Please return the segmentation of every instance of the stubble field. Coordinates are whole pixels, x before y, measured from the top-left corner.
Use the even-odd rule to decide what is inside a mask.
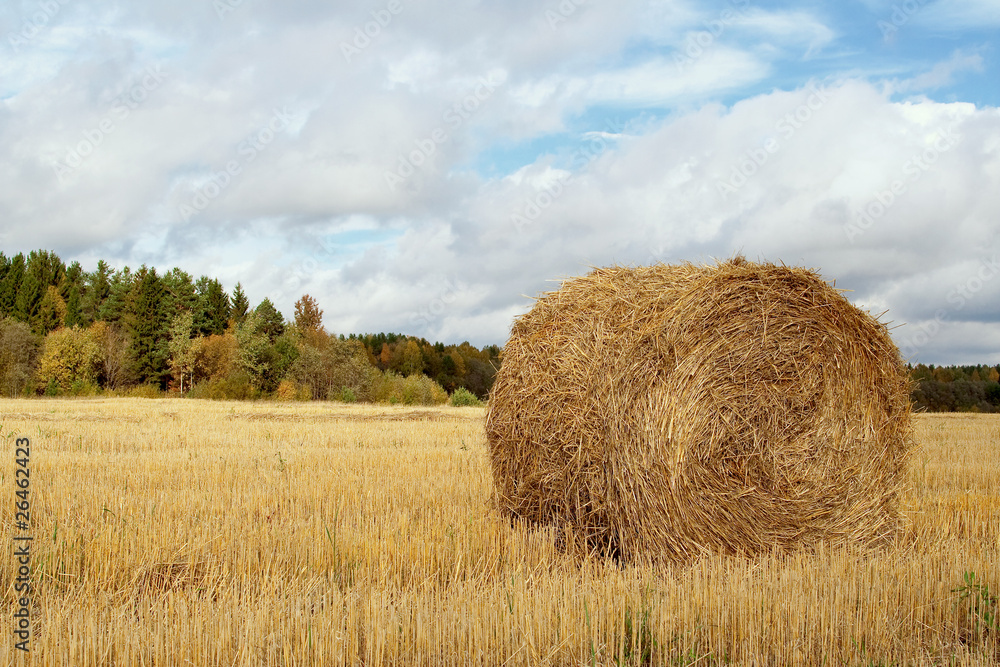
[[[430,665],[995,664],[1000,658],[996,633],[985,629],[1000,586],[1000,416],[922,415],[916,418],[918,449],[911,462],[910,487],[902,501],[908,525],[895,546],[876,553],[829,550],[758,559],[708,558],[684,567],[649,569],[596,560],[581,563],[557,552],[550,533],[513,526],[494,511],[482,409],[118,399],[0,400],[0,434],[7,460],[0,465],[3,613],[0,623],[0,665]],[[33,535],[30,653],[15,649],[16,576],[15,536]],[[15,527],[15,437],[30,437],[31,525],[27,533]],[[990,588],[959,599],[967,571]]]

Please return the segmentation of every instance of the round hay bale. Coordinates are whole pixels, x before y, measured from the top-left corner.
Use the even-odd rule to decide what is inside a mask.
[[[705,553],[753,554],[824,543],[876,545],[893,536],[899,524],[897,500],[911,443],[909,377],[885,325],[854,306],[811,270],[734,259],[716,266],[685,265],[598,269],[540,297],[531,311],[515,320],[490,397],[486,428],[499,507],[532,524],[557,526],[575,545],[625,559],[682,560]]]

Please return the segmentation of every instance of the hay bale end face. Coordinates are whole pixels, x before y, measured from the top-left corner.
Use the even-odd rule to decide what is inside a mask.
[[[894,536],[899,522],[897,500],[911,443],[909,381],[902,361],[885,325],[857,308],[811,270],[736,260],[713,266],[686,265],[598,269],[540,297],[532,310],[515,321],[489,401],[487,435],[499,505],[505,512],[534,524],[557,526],[578,546],[630,560],[683,560],[706,552],[753,554],[825,543],[876,545]]]

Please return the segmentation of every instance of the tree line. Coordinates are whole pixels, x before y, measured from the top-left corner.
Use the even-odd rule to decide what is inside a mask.
[[[53,251],[40,250],[8,257],[0,251],[0,390],[4,395],[117,393],[149,395],[165,391],[210,398],[336,399],[417,403],[441,403],[452,394],[486,399],[501,358],[498,346],[446,345],[400,334],[333,335],[324,330],[319,303],[306,293],[294,305],[294,318],[288,322],[268,298],[252,307],[240,283],[229,294],[218,279],[193,276],[176,267],[162,274],[150,267],[114,269],[101,259],[89,273],[76,261],[67,266]]]
[[[911,396],[914,408],[930,412],[1000,412],[1000,366],[977,365],[963,366],[940,366],[919,364],[909,367],[914,384]]]
[[[240,398],[323,399],[426,403],[442,402],[459,391],[486,400],[502,358],[499,346],[450,345],[396,333],[333,335],[324,330],[320,305],[307,293],[294,304],[294,317],[289,322],[267,297],[252,308],[240,282],[229,294],[218,279],[192,276],[176,267],[162,274],[149,267],[112,269],[103,259],[88,273],[76,261],[67,266],[53,251],[40,250],[8,257],[0,251],[0,391],[3,395],[125,393],[153,395],[165,391],[206,398]],[[917,410],[1000,412],[1000,366],[940,366],[919,364],[908,367],[913,380],[912,401]]]

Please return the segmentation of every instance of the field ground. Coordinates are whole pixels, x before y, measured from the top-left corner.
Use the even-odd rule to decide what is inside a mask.
[[[1000,658],[996,634],[981,629],[993,604],[984,590],[962,603],[955,591],[969,570],[995,594],[1000,587],[1000,416],[924,415],[915,419],[919,449],[911,460],[911,487],[903,501],[908,525],[895,547],[869,554],[837,549],[760,559],[708,558],[692,566],[652,570],[597,561],[578,563],[554,549],[551,533],[513,527],[494,512],[482,409],[218,402],[171,399],[0,400],[0,430],[8,459],[0,467],[3,558],[0,563],[5,608],[0,621],[0,665],[431,665],[996,664]],[[15,649],[12,622],[16,607],[14,541],[14,436],[31,437],[32,637],[29,655]]]

